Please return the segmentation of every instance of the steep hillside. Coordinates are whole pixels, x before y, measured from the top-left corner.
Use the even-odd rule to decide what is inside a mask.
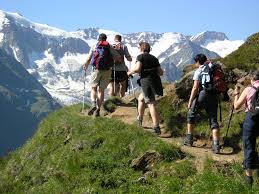
[[[154,135],[132,125],[128,125],[114,119],[101,118],[95,119],[81,115],[79,112],[81,105],[79,106],[67,107],[48,116],[40,126],[36,135],[24,146],[19,150],[0,160],[0,193],[86,193],[189,193],[212,193],[216,191],[224,193],[238,193],[255,192],[259,189],[257,185],[251,190],[243,184],[242,175],[242,169],[240,165],[223,164],[207,161],[203,172],[197,173],[193,160],[185,154],[179,151],[179,148],[164,143]]]
[[[221,61],[228,67],[232,69],[236,68],[249,70],[254,69],[259,69],[259,33],[257,33],[255,34],[250,36],[245,42],[242,46],[240,46],[238,50],[234,51],[234,52],[223,59]]]
[[[31,137],[36,129],[39,122],[52,111],[60,107],[52,98],[48,93],[37,80],[28,73],[24,68],[21,63],[17,62],[15,59],[8,55],[0,48],[0,121],[1,125],[0,146],[0,155],[10,150],[12,150],[23,144],[29,137]]]

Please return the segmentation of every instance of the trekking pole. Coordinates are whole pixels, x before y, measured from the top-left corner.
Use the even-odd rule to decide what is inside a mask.
[[[116,81],[115,80],[116,76],[115,67],[115,62],[114,64],[114,69],[113,67],[114,71],[113,69],[114,73],[114,78],[113,76],[114,80],[114,96],[116,96]]]
[[[234,109],[234,105],[233,103],[230,117],[228,124],[227,131],[224,139],[226,139],[228,135],[229,127],[230,129],[230,125],[232,118]]]
[[[83,80],[84,83],[83,96],[82,111],[80,112],[83,112],[85,107],[84,108],[85,104],[85,92],[86,78],[86,71],[85,69],[84,76],[84,82]]]

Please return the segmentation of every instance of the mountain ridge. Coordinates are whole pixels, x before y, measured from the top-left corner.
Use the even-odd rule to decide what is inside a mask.
[[[82,66],[85,62],[86,56],[91,46],[96,43],[96,39],[100,33],[107,33],[109,42],[113,43],[113,36],[119,32],[97,28],[90,28],[69,32],[43,24],[34,23],[20,15],[6,12],[0,11],[0,47],[23,64],[26,69],[44,86],[53,97],[63,104],[70,104],[77,103],[82,101],[83,77],[83,71]],[[133,57],[133,62],[139,52],[138,47],[138,43],[144,40],[150,42],[152,49],[151,53],[159,58],[162,68],[170,70],[163,79],[172,82],[180,78],[182,69],[187,65],[193,62],[190,60],[199,52],[203,52],[211,58],[218,58],[219,56],[216,52],[208,50],[205,45],[200,45],[191,41],[189,36],[174,32],[159,33],[149,32],[138,32],[134,33],[122,34],[124,41]],[[207,36],[211,33],[214,35],[213,43],[217,45],[219,41],[223,46],[222,39],[214,41],[218,32],[204,32]],[[86,86],[87,91],[91,88],[88,84],[90,68],[87,72],[87,82]],[[224,55],[226,49],[221,45],[216,51],[223,48]],[[89,99],[89,95],[88,91],[85,96]],[[218,33],[218,37],[223,36],[222,33]],[[232,47],[233,51],[237,46]],[[128,66],[132,65],[127,63]]]
[[[0,49],[0,121],[1,125],[0,148],[0,155],[1,155],[22,145],[27,139],[33,135],[40,121],[44,118],[51,112],[61,107],[54,101],[50,95],[44,87],[32,76],[26,71],[20,63],[10,56],[4,51]]]

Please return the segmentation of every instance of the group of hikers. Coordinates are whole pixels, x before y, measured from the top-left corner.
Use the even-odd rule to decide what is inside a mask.
[[[135,62],[129,70],[125,63],[124,58],[131,62],[132,58],[128,50],[126,45],[121,42],[122,38],[119,34],[114,37],[115,44],[112,45],[107,42],[107,36],[103,33],[98,36],[98,43],[94,44],[91,48],[84,66],[85,71],[91,64],[92,70],[89,83],[91,87],[91,106],[88,111],[88,115],[100,116],[100,109],[104,101],[104,91],[109,86],[109,95],[123,97],[126,91],[128,78],[137,73],[140,77],[138,83],[141,88],[141,92],[138,98],[138,114],[136,120],[138,126],[142,126],[143,117],[146,105],[149,109],[153,124],[153,129],[156,134],[160,135],[159,117],[156,107],[156,96],[163,96],[163,89],[160,76],[164,73],[157,58],[150,54],[151,48],[148,42],[139,42],[139,53]],[[219,155],[221,149],[220,142],[220,130],[217,117],[218,101],[218,94],[213,83],[214,79],[211,75],[212,70],[216,68],[210,60],[203,54],[199,54],[194,58],[197,68],[193,77],[193,85],[188,103],[187,124],[187,131],[184,139],[183,144],[187,146],[193,146],[193,134],[196,114],[201,109],[205,109],[209,119],[209,125],[212,131],[212,152]],[[257,102],[259,94],[259,71],[255,71],[251,73],[251,86],[246,87],[241,93],[240,88],[236,87],[234,93],[234,109],[240,109],[244,104],[246,115],[243,126],[243,137],[244,159],[243,166],[245,170],[247,184],[252,185],[253,181],[253,169],[259,169],[259,159],[256,144],[256,139],[259,135],[259,108]],[[219,81],[217,86],[221,86]],[[259,170],[257,170],[258,175],[259,177]]]

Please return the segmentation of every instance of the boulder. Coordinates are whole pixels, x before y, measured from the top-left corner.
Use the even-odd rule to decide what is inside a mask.
[[[249,74],[245,71],[237,68],[233,69],[232,71],[237,78],[241,78],[246,76]]]
[[[146,152],[143,155],[135,159],[131,162],[131,167],[135,169],[136,170],[140,170],[144,171],[148,169],[148,167],[159,161],[161,159],[160,154],[153,150],[151,150]]]
[[[179,98],[186,100],[188,100],[192,89],[193,83],[193,77],[195,70],[192,70],[192,71],[185,74],[179,81],[175,83],[176,90],[176,94],[177,94]]]

